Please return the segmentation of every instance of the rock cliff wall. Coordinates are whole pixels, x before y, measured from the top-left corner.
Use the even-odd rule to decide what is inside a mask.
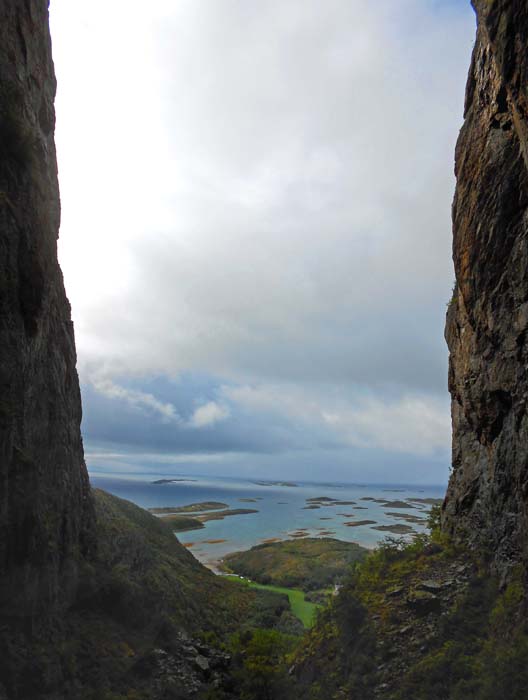
[[[0,0],[0,620],[19,618],[25,627],[43,612],[52,612],[75,595],[78,559],[91,548],[94,518],[80,432],[81,409],[72,321],[56,251],[60,214],[54,135],[54,108],[55,82],[48,25],[48,4],[46,0]]]
[[[130,503],[90,489],[80,433],[81,409],[73,328],[56,251],[60,211],[54,136],[55,81],[49,32],[47,0],[0,0],[0,700],[62,700],[76,698],[143,697],[158,700],[189,697],[205,685],[221,683],[230,657],[201,642],[200,633],[223,634],[241,624],[259,605],[254,591],[239,589],[201,566],[161,521]]]
[[[475,0],[478,27],[466,91],[465,119],[456,148],[456,191],[453,208],[453,257],[457,281],[447,314],[446,337],[450,352],[449,385],[452,401],[453,445],[453,469],[443,510],[443,527],[457,537],[490,549],[496,568],[505,573],[511,563],[528,558],[528,370],[528,5],[525,0]]]

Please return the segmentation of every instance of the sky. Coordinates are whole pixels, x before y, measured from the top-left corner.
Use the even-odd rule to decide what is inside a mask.
[[[58,80],[56,134],[62,206],[59,255],[74,319],[83,405],[83,434],[88,470],[120,472],[184,473],[372,483],[446,483],[450,464],[450,423],[444,319],[453,284],[450,211],[454,187],[453,162],[456,137],[462,122],[464,88],[475,32],[475,15],[466,0],[149,0],[52,0],[50,11],[55,66]]]

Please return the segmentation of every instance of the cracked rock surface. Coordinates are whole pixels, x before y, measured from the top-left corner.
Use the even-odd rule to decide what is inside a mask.
[[[453,208],[453,258],[457,283],[447,312],[446,337],[450,352],[449,387],[452,399],[453,469],[443,509],[443,528],[458,539],[491,551],[495,569],[505,576],[514,562],[528,558],[528,418],[525,405],[528,399],[528,66],[528,6],[524,0],[474,0],[479,25],[466,90],[465,119],[456,148],[456,190]]]

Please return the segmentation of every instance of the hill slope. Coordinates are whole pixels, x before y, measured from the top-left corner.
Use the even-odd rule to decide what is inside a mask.
[[[258,545],[247,551],[233,553],[224,557],[223,564],[226,569],[250,578],[260,583],[293,588],[301,588],[307,591],[326,588],[340,581],[347,573],[352,564],[365,558],[367,550],[357,544],[329,538],[305,538],[301,540],[289,540]]]
[[[222,635],[242,625],[262,605],[253,591],[238,588],[207,570],[177,541],[170,528],[142,508],[97,489],[94,493],[97,521],[97,556],[83,562],[77,598],[61,617],[29,636],[4,629],[0,635],[1,677],[10,700],[28,700],[32,698],[115,698],[133,691],[141,698],[171,697],[174,691],[180,699],[216,677],[208,665],[214,666],[220,675],[228,665],[218,650],[201,641],[203,634]],[[272,600],[266,612],[274,607]]]

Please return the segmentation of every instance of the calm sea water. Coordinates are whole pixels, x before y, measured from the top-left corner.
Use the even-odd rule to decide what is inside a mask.
[[[393,508],[365,499],[372,498],[403,501],[410,498],[443,498],[446,486],[374,485],[294,482],[295,486],[281,485],[272,483],[260,484],[255,481],[231,478],[177,475],[136,475],[124,477],[98,474],[90,476],[92,485],[133,502],[142,507],[174,507],[207,501],[217,501],[227,504],[229,508],[253,508],[257,513],[227,517],[223,520],[214,520],[204,523],[206,528],[178,534],[179,538],[202,563],[213,567],[220,558],[229,552],[247,549],[267,539],[275,538],[286,539],[291,533],[304,528],[311,537],[322,536],[322,529],[329,531],[333,537],[371,547],[391,533],[374,530],[374,524],[348,528],[344,523],[356,520],[373,520],[378,525],[393,525],[405,521],[386,515],[387,511],[424,517],[429,506],[409,503],[409,508]],[[307,499],[325,497],[355,502],[362,509],[355,509],[353,505],[337,505],[306,511]],[[152,484],[158,478],[178,478],[187,480],[166,484]],[[424,531],[423,525],[408,523],[418,532]],[[240,499],[255,498],[256,502],[247,503]],[[206,540],[223,540],[214,544]]]

